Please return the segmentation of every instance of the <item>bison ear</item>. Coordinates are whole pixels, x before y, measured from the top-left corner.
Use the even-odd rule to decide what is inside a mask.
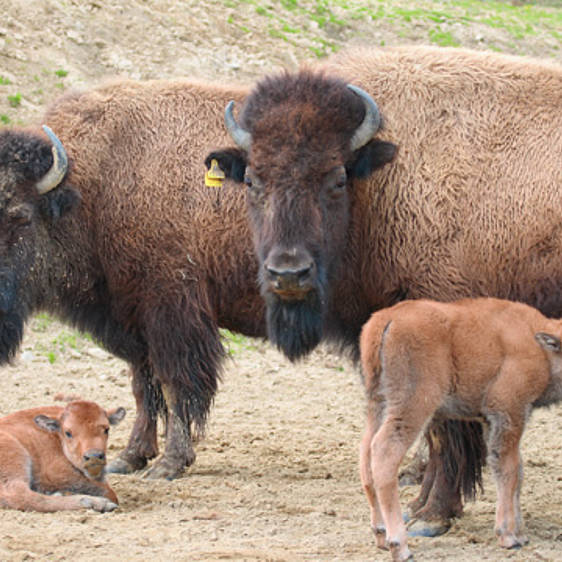
[[[54,418],[51,418],[45,415],[37,415],[34,419],[34,421],[40,428],[50,432],[58,432],[60,429],[60,424],[58,420]]]
[[[535,334],[535,338],[538,343],[545,349],[557,353],[559,353],[561,349],[561,342],[559,338],[553,335],[545,333],[540,332]]]
[[[54,222],[74,209],[81,202],[81,196],[79,192],[74,189],[67,187],[59,188],[49,192],[41,198],[40,208],[42,216]]]
[[[377,140],[372,140],[353,154],[353,159],[346,167],[348,176],[360,179],[368,177],[374,170],[383,166],[393,160],[397,151],[398,146],[390,142]]]
[[[205,165],[208,171],[210,169],[212,160],[217,160],[219,166],[225,174],[227,178],[229,178],[236,182],[243,183],[247,161],[247,155],[243,150],[236,148],[227,148],[211,152],[205,159]]]
[[[110,425],[116,425],[121,422],[124,418],[126,414],[126,412],[125,408],[121,407],[120,407],[113,410],[108,411],[107,413]]]

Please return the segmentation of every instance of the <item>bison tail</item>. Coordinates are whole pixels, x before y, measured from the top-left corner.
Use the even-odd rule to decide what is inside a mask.
[[[450,487],[461,492],[465,500],[473,500],[478,491],[483,492],[482,470],[486,459],[486,447],[482,424],[478,422],[471,422],[456,420],[446,420],[442,426],[445,433],[442,454],[445,476]]]

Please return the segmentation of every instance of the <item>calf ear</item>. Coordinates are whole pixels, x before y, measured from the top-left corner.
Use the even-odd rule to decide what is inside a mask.
[[[219,166],[225,174],[227,178],[230,178],[235,181],[241,183],[244,178],[247,161],[247,157],[245,152],[237,148],[227,148],[211,152],[205,159],[205,165],[208,171],[210,169],[212,160],[217,160]]]
[[[45,415],[37,415],[34,419],[34,421],[40,428],[50,432],[56,432],[60,431],[60,424],[58,420],[54,418],[51,418]]]
[[[561,349],[561,342],[559,338],[553,335],[545,333],[540,332],[535,334],[535,338],[538,343],[545,349],[554,352],[559,353]]]
[[[346,170],[349,177],[354,177],[361,179],[369,176],[375,169],[379,168],[392,161],[396,154],[398,146],[390,142],[377,140],[372,140],[354,153],[351,162],[346,166]]]
[[[107,413],[110,425],[116,425],[122,421],[126,414],[126,410],[122,407],[120,407],[113,410],[108,411]]]

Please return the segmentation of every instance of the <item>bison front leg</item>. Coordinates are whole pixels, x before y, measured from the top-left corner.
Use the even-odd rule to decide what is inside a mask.
[[[166,440],[165,454],[157,460],[145,473],[145,477],[152,479],[164,478],[170,480],[180,476],[185,467],[193,463],[196,456],[192,445],[189,416],[186,403],[182,403],[177,394],[170,386],[163,385],[163,392],[167,407]]]
[[[162,304],[150,310],[150,317],[146,324],[155,328],[148,334],[149,360],[154,370],[154,376],[159,380],[167,410],[166,445],[164,453],[146,472],[146,477],[172,479],[180,476],[186,465],[193,463],[195,459],[191,436],[191,422],[201,434],[204,429],[211,404],[217,389],[218,373],[224,353],[214,316],[205,307],[197,308],[195,304],[207,303],[208,299],[204,293],[203,288],[199,287],[200,293],[186,297],[184,303],[174,303],[168,306]]]
[[[108,464],[106,471],[110,473],[128,474],[145,468],[148,460],[156,457],[158,453],[157,434],[157,421],[158,415],[164,408],[162,394],[157,382],[153,379],[151,370],[146,366],[144,367],[132,367],[132,389],[136,403],[136,419],[127,446],[114,461]]]

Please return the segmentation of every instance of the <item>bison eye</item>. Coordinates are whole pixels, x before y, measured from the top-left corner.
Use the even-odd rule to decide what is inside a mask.
[[[247,187],[250,188],[254,185],[253,184],[252,180],[250,176],[246,174],[244,177],[244,182]]]
[[[65,436],[69,439],[73,438],[72,437],[72,433],[70,431],[66,430],[65,432]]]
[[[109,433],[109,428],[107,427],[103,429],[105,430],[104,431],[105,435],[108,435]]]
[[[331,192],[335,195],[340,194],[345,191],[347,184],[347,177],[345,173],[340,173],[333,182],[330,187]]]

